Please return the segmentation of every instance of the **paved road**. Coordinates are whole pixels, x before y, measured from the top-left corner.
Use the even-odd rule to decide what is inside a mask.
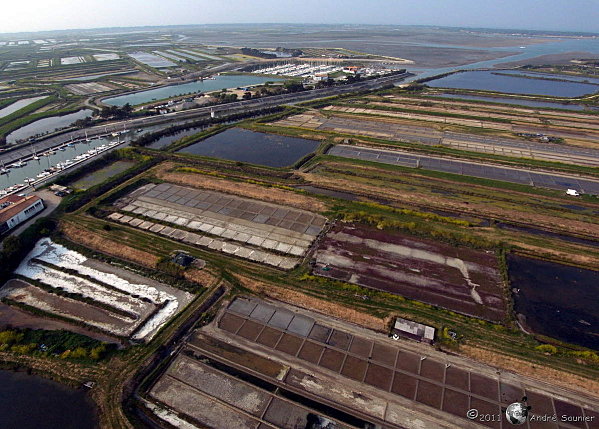
[[[142,128],[153,125],[162,124],[171,124],[191,119],[197,119],[208,116],[213,110],[217,115],[228,115],[241,112],[249,112],[281,105],[288,105],[352,92],[373,90],[402,79],[411,74],[407,74],[388,76],[379,78],[331,88],[326,88],[241,101],[216,106],[199,108],[178,112],[124,121],[117,121],[52,137],[21,148],[0,153],[0,162],[8,165],[20,159],[27,159],[31,157],[33,152],[41,153],[68,141],[84,137],[86,132],[89,137],[122,130],[124,128],[131,129]]]
[[[338,145],[330,149],[328,154],[353,159],[360,159],[388,164],[445,172],[540,187],[565,191],[569,188],[576,189],[584,193],[599,195],[599,179],[583,178],[565,174],[533,171],[525,169],[446,158],[422,155],[415,155],[407,152],[369,148],[360,146]]]

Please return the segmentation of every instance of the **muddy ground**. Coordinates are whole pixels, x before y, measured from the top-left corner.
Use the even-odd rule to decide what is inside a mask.
[[[316,253],[315,274],[372,288],[382,290],[465,314],[499,322],[505,317],[506,305],[503,295],[502,282],[495,253],[448,245],[425,239],[417,238],[397,232],[381,231],[374,228],[350,224],[339,224],[325,237]]]

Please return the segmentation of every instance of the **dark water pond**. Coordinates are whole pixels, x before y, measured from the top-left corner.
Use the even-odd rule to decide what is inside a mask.
[[[7,137],[7,143],[12,144],[19,140],[25,140],[35,135],[49,133],[61,128],[67,127],[77,121],[91,116],[93,111],[89,109],[84,109],[73,113],[60,116],[54,116],[38,120],[22,127],[10,133]]]
[[[115,162],[89,174],[76,181],[73,186],[78,189],[86,190],[105,181],[106,180],[123,172],[136,164],[130,161],[119,160]]]
[[[320,143],[316,141],[299,138],[256,132],[239,128],[232,128],[180,150],[178,152],[243,162],[273,167],[281,167],[290,166],[308,154],[316,150]]]
[[[197,127],[191,128],[177,132],[173,134],[164,136],[159,138],[147,146],[148,148],[157,149],[161,149],[182,138],[196,134],[208,127],[204,126],[202,127]]]
[[[542,95],[560,97],[576,97],[597,92],[599,88],[597,85],[575,82],[554,81],[542,79],[535,79],[512,76],[498,75],[497,72],[485,71],[468,71],[450,75],[427,82],[426,84],[433,87],[456,88],[493,91],[508,93]]]
[[[88,429],[97,428],[97,412],[95,406],[84,390],[76,390],[50,380],[20,372],[0,371],[0,429]]]
[[[517,256],[508,255],[508,268],[511,287],[519,292],[514,293],[515,311],[524,316],[527,327],[534,332],[566,342],[594,349],[599,351],[599,271],[588,270],[555,263]]]

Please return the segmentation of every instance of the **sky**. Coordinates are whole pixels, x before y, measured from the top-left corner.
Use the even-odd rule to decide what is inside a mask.
[[[0,0],[0,32],[5,33],[50,30],[157,25],[215,24],[222,23],[289,23],[425,25],[566,31],[599,32],[599,0]]]

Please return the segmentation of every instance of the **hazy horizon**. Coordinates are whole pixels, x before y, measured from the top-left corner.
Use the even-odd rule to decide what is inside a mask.
[[[553,0],[506,0],[490,2],[482,2],[474,0],[456,0],[449,2],[442,0],[405,0],[400,3],[392,0],[372,0],[368,2],[349,0],[342,2],[330,0],[307,0],[300,2],[285,0],[262,0],[258,2],[250,2],[239,0],[222,0],[217,3],[200,0],[172,0],[168,2],[153,0],[131,0],[126,3],[118,0],[106,0],[101,3],[89,0],[70,1],[60,0],[31,0],[3,6],[3,12],[0,18],[0,34],[27,33],[43,31],[70,31],[112,28],[207,25],[271,24],[362,25],[433,26],[555,32],[599,33],[599,8],[594,0],[575,0],[568,2]]]

